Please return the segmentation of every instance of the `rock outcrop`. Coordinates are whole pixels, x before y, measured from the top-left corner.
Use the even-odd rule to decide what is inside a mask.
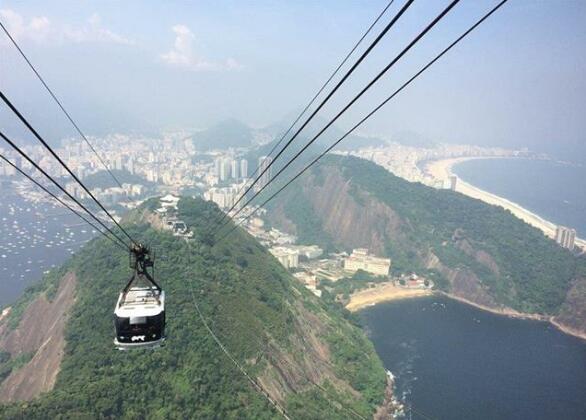
[[[337,249],[349,251],[355,248],[368,248],[372,253],[393,258],[400,256],[405,270],[432,270],[442,278],[441,290],[453,296],[491,310],[504,313],[527,313],[543,319],[553,319],[560,327],[577,335],[586,334],[586,279],[572,279],[571,265],[583,266],[580,261],[562,253],[555,245],[518,221],[512,215],[494,210],[488,205],[465,197],[455,196],[401,180],[387,173],[387,179],[367,162],[357,163],[345,158],[331,157],[327,163],[303,176],[298,184],[278,198],[269,210],[268,217],[271,224],[287,232],[303,235],[305,219],[311,214],[312,239],[326,236]],[[305,203],[303,217],[296,217],[294,208],[288,204],[296,200]],[[535,276],[540,274],[541,268],[547,269],[547,278],[541,277],[541,284],[530,285]],[[385,189],[375,184],[385,182],[393,185]],[[465,208],[476,213],[480,219],[474,220],[475,215],[461,210]],[[536,261],[533,252],[543,256],[542,260]],[[361,177],[361,172],[371,172],[370,177]],[[561,278],[560,268],[565,268],[565,278]],[[312,233],[319,227],[323,233]]]
[[[60,366],[65,346],[64,331],[69,312],[75,300],[76,277],[71,272],[63,278],[53,299],[49,301],[44,293],[31,302],[25,310],[18,325],[15,329],[10,329],[6,323],[0,324],[0,350],[9,353],[12,359],[23,355],[32,355],[31,359],[21,367],[14,369],[6,379],[0,384],[0,401],[6,401],[29,400],[44,392],[50,391],[54,386]]]

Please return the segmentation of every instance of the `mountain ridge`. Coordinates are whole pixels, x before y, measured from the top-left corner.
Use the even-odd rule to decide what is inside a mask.
[[[77,417],[134,418],[138,417],[161,418],[275,418],[279,415],[224,355],[198,319],[193,303],[195,298],[210,327],[258,384],[294,418],[347,418],[350,409],[369,417],[387,406],[388,386],[386,374],[372,344],[344,312],[319,300],[294,279],[248,234],[239,230],[231,242],[212,247],[210,240],[211,221],[221,214],[215,205],[200,200],[182,198],[179,204],[179,215],[195,233],[195,239],[189,243],[157,228],[152,210],[160,204],[152,199],[125,220],[124,225],[130,234],[157,246],[157,277],[167,293],[167,344],[154,352],[117,352],[113,346],[112,306],[129,273],[127,257],[104,239],[94,239],[49,278],[37,292],[54,298],[62,278],[70,272],[76,275],[75,302],[69,311],[64,333],[65,347],[54,387],[26,403],[18,402],[0,406],[0,417],[17,418]],[[30,306],[30,300],[0,323],[2,330],[18,329]],[[15,368],[16,374],[27,366]]]
[[[503,209],[492,206],[451,191],[434,189],[398,178],[376,164],[357,158],[328,155],[320,166],[313,169],[272,202],[268,214],[271,225],[297,234],[302,243],[316,243],[327,248],[349,251],[353,248],[364,247],[379,255],[393,258],[392,270],[395,274],[415,272],[432,278],[439,289],[458,297],[496,310],[508,308],[520,312],[551,317],[578,335],[586,334],[586,315],[580,306],[583,301],[580,292],[586,283],[584,256],[576,256],[560,247],[538,230],[527,225]]]

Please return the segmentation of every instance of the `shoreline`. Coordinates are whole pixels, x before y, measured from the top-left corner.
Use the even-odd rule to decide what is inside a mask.
[[[519,312],[511,308],[492,308],[446,292],[436,290],[422,289],[406,289],[400,288],[388,283],[382,283],[383,287],[378,288],[396,289],[394,291],[404,291],[408,293],[403,293],[386,294],[376,290],[370,289],[362,290],[351,295],[350,300],[344,307],[351,312],[356,312],[376,305],[380,303],[385,303],[423,297],[442,296],[476,308],[483,311],[492,313],[496,315],[517,319],[539,321],[548,323],[563,333],[586,341],[586,332],[577,331],[560,323],[552,316]],[[352,305],[352,298],[359,296],[362,298],[360,302]],[[365,293],[371,291],[374,293],[369,294]]]
[[[526,223],[540,230],[548,237],[554,239],[557,226],[556,224],[543,218],[518,204],[505,198],[481,189],[469,183],[458,177],[455,191],[489,204],[499,206],[511,212],[512,214]],[[453,175],[457,176],[453,171],[454,165],[467,161],[484,159],[508,159],[505,157],[475,156],[473,157],[465,157],[442,159],[425,162],[422,169],[424,173],[438,180],[444,181]],[[586,249],[586,240],[576,237],[575,244],[582,249]],[[520,159],[512,157],[510,159]]]
[[[0,322],[9,315],[11,310],[11,306],[7,306],[9,307],[4,308],[0,314]]]
[[[460,302],[474,307],[478,309],[498,315],[516,319],[541,321],[542,322],[546,322],[552,325],[557,329],[565,334],[581,339],[586,341],[586,333],[584,332],[577,331],[562,324],[555,320],[555,317],[546,315],[534,314],[520,312],[510,308],[505,307],[501,309],[497,308],[493,308],[473,302],[467,299],[444,292],[440,291],[436,291],[435,293]]]
[[[392,282],[378,283],[375,287],[360,290],[351,294],[350,299],[344,306],[344,307],[351,312],[355,312],[365,308],[373,306],[379,303],[430,296],[431,296],[435,293],[429,289],[412,289],[395,286]]]

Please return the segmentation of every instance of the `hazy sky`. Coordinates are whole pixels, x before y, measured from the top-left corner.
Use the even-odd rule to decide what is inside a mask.
[[[303,107],[386,3],[376,0],[222,1],[16,1],[4,0],[0,2],[0,17],[87,133],[174,128],[203,128],[224,118],[236,118],[255,126],[270,124]],[[541,151],[559,147],[585,152],[586,132],[585,104],[586,92],[586,2],[579,0],[512,0],[361,130],[388,138],[408,129],[438,141],[532,147]],[[492,6],[496,1],[464,0],[340,123],[341,127],[348,126],[377,103]],[[4,35],[0,33],[0,86],[43,131],[63,134],[70,130],[55,106]],[[376,49],[325,113],[326,117],[380,69],[448,3],[442,0],[416,0],[404,17]],[[386,23],[406,0],[396,0],[382,23]],[[9,125],[6,112],[0,114],[3,127]]]

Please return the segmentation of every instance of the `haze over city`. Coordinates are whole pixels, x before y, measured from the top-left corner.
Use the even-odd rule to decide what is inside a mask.
[[[145,419],[440,419],[517,420],[586,419],[586,188],[582,185],[586,175],[586,5],[585,1],[483,0],[422,0],[72,1],[8,0],[0,3],[0,419],[104,418]]]
[[[326,1],[276,2],[270,1],[168,2],[162,3],[119,2],[3,1],[0,16],[62,98],[90,135],[133,130],[155,132],[165,129],[201,129],[231,117],[253,126],[263,126],[282,121],[304,106],[384,5],[383,1],[351,2]],[[562,158],[576,157],[577,151],[586,155],[580,106],[586,93],[586,55],[584,51],[586,4],[580,1],[544,2],[521,0],[510,3],[499,18],[490,21],[433,70],[371,120],[361,131],[388,139],[401,138],[407,131],[434,141],[531,148],[537,151],[555,152]],[[464,3],[412,51],[373,92],[340,122],[344,128],[367,111],[369,104],[379,101],[464,28],[468,20],[479,16],[490,4],[489,0]],[[0,39],[0,86],[9,94],[20,93],[19,101],[53,139],[74,134],[6,38]],[[343,93],[326,108],[324,116],[339,106],[422,26],[421,22],[437,14],[442,2],[418,1],[368,60],[368,65],[354,74]],[[26,137],[14,126],[14,133]]]

